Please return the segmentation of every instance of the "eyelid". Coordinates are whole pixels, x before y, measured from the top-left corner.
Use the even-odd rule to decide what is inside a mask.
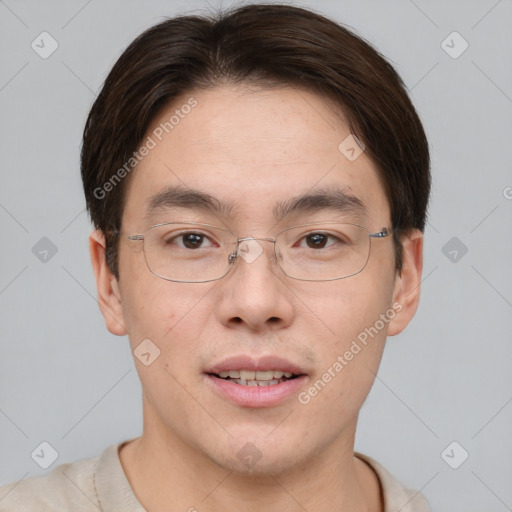
[[[165,240],[165,244],[178,239],[183,239],[184,235],[194,234],[203,237],[204,240],[201,242],[207,241],[209,246],[220,245],[221,242],[217,241],[214,235],[207,232],[209,231],[201,226],[196,226],[192,225],[186,227],[182,226],[174,229],[170,229],[162,234],[161,238]],[[180,244],[173,242],[177,246],[182,247],[183,242]]]
[[[341,236],[338,236],[333,233],[323,230],[312,230],[301,235],[298,241],[301,242],[306,239],[307,236],[318,234],[325,236],[329,239],[339,241],[343,243],[346,243],[346,239],[343,238],[341,233],[337,234]]]

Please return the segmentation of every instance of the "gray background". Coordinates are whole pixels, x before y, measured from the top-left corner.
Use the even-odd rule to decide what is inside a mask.
[[[361,413],[356,449],[375,457],[405,484],[424,491],[434,511],[512,511],[512,342],[512,274],[511,270],[512,158],[512,0],[450,1],[435,0],[349,1],[300,2],[354,28],[391,60],[404,80],[419,111],[431,143],[434,185],[426,240],[424,278],[420,309],[409,328],[398,337],[390,338],[376,383]],[[1,350],[0,367],[0,483],[43,474],[58,464],[97,455],[108,445],[139,435],[142,428],[140,387],[126,338],[113,337],[106,330],[95,299],[95,289],[86,240],[90,230],[79,175],[79,149],[84,120],[107,73],[127,44],[144,29],[175,13],[210,11],[205,1],[26,1],[0,0],[0,122],[1,160],[0,215],[2,243],[0,273]],[[48,442],[60,453],[56,462],[45,472],[30,457],[43,440]],[[42,31],[48,31],[60,46],[48,59],[42,59],[30,46]],[[58,250],[41,261],[43,254],[31,249],[44,237],[48,237]],[[453,38],[440,45],[455,30],[470,44],[465,52],[453,59],[464,43]],[[460,444],[444,458],[440,455],[453,440]],[[463,448],[470,456],[457,470],[449,467],[462,461]]]

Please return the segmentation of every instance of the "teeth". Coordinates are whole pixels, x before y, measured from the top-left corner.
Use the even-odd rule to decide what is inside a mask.
[[[240,370],[239,374],[239,378],[243,380],[254,380],[255,378],[256,373],[255,371],[245,370]]]
[[[284,376],[286,378],[291,378],[293,374],[290,372],[285,372],[274,370],[259,371],[247,370],[230,370],[220,372],[219,375],[222,378],[228,378],[241,380],[248,381],[265,381],[272,382],[273,380],[280,379]]]
[[[256,387],[264,387],[276,385],[282,382],[285,382],[286,380],[284,377],[279,379],[265,380],[250,380],[238,379],[234,380],[235,383],[243,386]]]
[[[262,371],[252,372],[254,375],[253,379],[255,378],[258,380],[262,380],[267,381],[272,379],[275,373],[271,370],[268,371]],[[241,378],[243,379],[246,377],[243,377],[241,372]],[[282,372],[275,372],[277,373],[281,373],[282,375]]]

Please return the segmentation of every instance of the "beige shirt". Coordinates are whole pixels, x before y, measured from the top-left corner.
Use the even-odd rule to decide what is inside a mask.
[[[122,467],[119,457],[119,445],[112,445],[105,450],[101,456],[61,465],[45,476],[31,478],[0,487],[0,512],[146,512],[135,496]],[[379,464],[367,456],[356,454],[356,456],[368,463],[379,477],[384,499],[384,512],[431,512],[422,494],[405,488],[397,481]]]

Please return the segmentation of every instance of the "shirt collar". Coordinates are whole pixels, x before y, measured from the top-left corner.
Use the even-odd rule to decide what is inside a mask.
[[[117,512],[121,510],[124,512],[146,512],[137,499],[131,487],[121,464],[118,451],[121,445],[113,445],[108,447],[103,453],[99,460],[95,476],[95,485],[98,498],[102,512]]]

